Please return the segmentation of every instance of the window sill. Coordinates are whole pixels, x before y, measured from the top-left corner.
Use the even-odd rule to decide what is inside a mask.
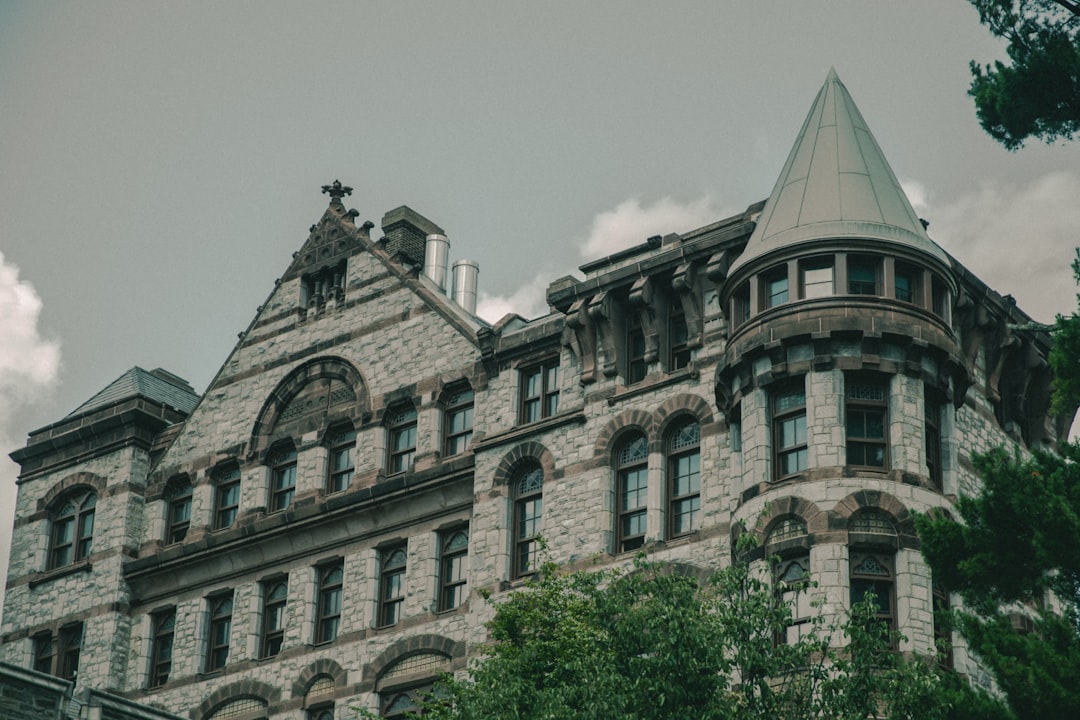
[[[474,438],[473,451],[481,451],[516,441],[524,437],[554,429],[569,424],[584,423],[585,419],[584,411],[579,409],[565,411],[545,419],[522,425],[516,425],[511,429],[483,438]]]
[[[37,587],[54,581],[61,578],[82,572],[89,573],[92,569],[92,563],[88,560],[84,559],[74,563],[39,573],[32,579],[28,582],[28,586],[31,590]]]
[[[694,380],[700,378],[700,372],[696,370],[691,362],[687,367],[667,372],[663,372],[658,375],[650,375],[636,383],[619,387],[614,394],[607,400],[609,407],[620,401],[662,388],[686,380]]]

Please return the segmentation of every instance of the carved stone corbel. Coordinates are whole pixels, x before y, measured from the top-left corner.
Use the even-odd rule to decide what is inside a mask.
[[[672,285],[683,310],[688,332],[687,347],[692,348],[700,348],[703,343],[703,318],[701,305],[703,296],[703,291],[700,274],[691,263],[686,263],[679,266],[674,272],[672,279]]]
[[[638,313],[645,341],[645,348],[644,361],[649,364],[657,362],[659,358],[660,332],[658,325],[658,315],[655,305],[655,295],[654,286],[650,278],[640,278],[632,286],[627,300],[633,311]]]
[[[568,346],[573,353],[578,357],[582,365],[581,378],[581,384],[596,382],[596,346],[595,333],[587,314],[588,299],[579,299],[574,302],[567,312],[563,337],[563,345]]]
[[[599,293],[590,300],[587,310],[587,316],[595,332],[597,347],[598,365],[605,376],[612,377],[618,374],[617,349],[617,333],[614,304],[608,292],[604,291]]]

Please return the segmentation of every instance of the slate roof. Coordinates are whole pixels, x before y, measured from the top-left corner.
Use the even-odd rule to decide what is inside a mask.
[[[835,238],[854,237],[912,246],[948,265],[948,255],[930,239],[857,107],[835,71],[831,69],[815,100],[743,253],[736,261],[731,270],[781,248],[808,241]]]
[[[127,371],[68,415],[69,418],[87,413],[130,398],[143,397],[189,414],[200,398],[186,381],[159,368],[149,372],[137,366]]]

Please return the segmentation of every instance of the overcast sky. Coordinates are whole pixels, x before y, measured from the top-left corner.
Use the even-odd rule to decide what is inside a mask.
[[[963,0],[732,2],[270,2],[0,2],[0,450],[22,446],[28,431],[59,419],[132,366],[165,367],[203,390],[326,207],[318,187],[337,178],[356,189],[345,204],[378,225],[384,212],[406,203],[447,230],[452,257],[480,263],[481,313],[494,322],[507,310],[539,315],[547,283],[590,259],[661,233],[691,230],[767,197],[817,91],[834,66],[938,243],[1040,321],[1076,307],[1069,262],[1080,239],[1080,143],[1007,152],[982,134],[967,95],[969,61],[1003,58],[1003,44],[990,36]],[[6,558],[16,465],[0,459],[0,553]]]

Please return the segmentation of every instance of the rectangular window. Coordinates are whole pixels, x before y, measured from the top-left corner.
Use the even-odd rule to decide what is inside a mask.
[[[209,629],[207,639],[207,646],[205,667],[207,672],[213,672],[224,668],[228,658],[231,635],[231,628],[233,608],[233,595],[231,591],[227,594],[208,598],[209,614]]]
[[[59,669],[58,676],[65,679],[75,681],[78,672],[84,628],[82,623],[79,623],[62,628],[59,634]]]
[[[846,409],[847,465],[876,468],[885,468],[887,449],[886,435],[887,429],[887,395],[884,383],[853,379],[849,379],[846,384]]]
[[[280,652],[283,641],[285,625],[285,614],[287,595],[287,579],[270,581],[263,586],[263,614],[261,632],[260,658],[273,657]]]
[[[558,412],[559,389],[559,364],[556,358],[542,364],[522,369],[520,373],[520,394],[521,400],[519,416],[521,424],[534,422],[554,415]]]
[[[445,611],[459,607],[466,599],[467,566],[468,554],[468,532],[464,528],[442,534],[441,540],[439,611]]]
[[[513,577],[518,578],[532,573],[537,570],[539,559],[539,538],[543,504],[542,495],[544,475],[542,469],[536,465],[524,469],[515,476],[513,483],[514,503],[513,512],[514,540]]]
[[[947,322],[950,322],[950,294],[946,285],[935,276],[932,281],[932,308],[933,312]]]
[[[330,446],[327,485],[326,489],[328,493],[341,492],[348,488],[351,483],[355,468],[355,462],[354,458],[356,439],[356,432],[351,427],[333,432],[330,437]]]
[[[626,381],[627,385],[638,383],[646,377],[647,367],[645,356],[646,350],[645,337],[639,313],[631,309],[627,313],[626,348]]]
[[[879,285],[880,267],[880,261],[874,258],[855,256],[849,256],[847,263],[848,267],[848,294],[857,295],[880,295]]]
[[[153,614],[151,618],[151,660],[149,684],[150,688],[160,687],[167,682],[170,674],[173,654],[176,614],[174,608]]]
[[[240,497],[240,472],[238,468],[230,468],[219,473],[216,479],[214,529],[221,529],[229,527],[235,522],[238,512]]]
[[[892,565],[894,558],[891,554],[854,552],[850,556],[850,601],[852,605],[864,600],[866,595],[872,594],[876,618],[883,623],[890,633],[895,632],[896,626],[894,587]]]
[[[922,271],[914,266],[896,262],[894,275],[895,285],[895,298],[902,301],[921,305],[921,286],[920,282]]]
[[[942,486],[942,444],[941,421],[943,404],[926,392],[924,398],[924,426],[926,462],[928,478],[934,487],[940,490]]]
[[[56,653],[56,640],[50,631],[33,636],[33,670],[40,672],[50,674],[54,672],[53,665]]]
[[[284,510],[290,505],[295,494],[297,466],[297,454],[295,449],[290,447],[271,454],[269,463],[271,467],[271,491],[269,511],[274,512]]]
[[[789,298],[789,288],[787,270],[786,265],[768,272],[764,277],[765,294],[765,308],[771,308],[788,302]]]
[[[399,546],[382,551],[381,556],[382,560],[379,584],[379,597],[377,617],[379,627],[394,625],[401,619],[401,614],[405,593],[406,552],[404,546]]]
[[[700,528],[700,426],[695,422],[689,422],[675,429],[668,438],[669,508],[668,524],[670,537],[676,537],[690,533]]]
[[[410,470],[416,453],[417,429],[417,410],[412,406],[399,409],[392,414],[388,428],[389,442],[388,473],[394,474]]]
[[[337,638],[340,627],[342,609],[343,563],[339,562],[334,564],[317,568],[318,580],[315,639],[315,644],[331,642]]]
[[[800,277],[802,298],[807,299],[826,297],[834,294],[834,270],[831,258],[820,258],[800,262]]]
[[[743,283],[734,293],[731,300],[732,308],[732,320],[734,326],[738,326],[749,320],[751,312],[751,295],[749,283]]]
[[[190,523],[192,503],[192,486],[187,481],[173,489],[168,496],[168,502],[167,513],[168,525],[166,533],[166,544],[175,544],[183,541],[186,536]]]
[[[464,389],[449,396],[446,401],[445,417],[445,433],[444,454],[448,457],[464,453],[470,448],[473,431],[474,399],[474,392],[470,389]]]
[[[775,476],[779,479],[805,470],[808,466],[808,461],[805,389],[800,378],[800,385],[780,389],[773,397],[773,441],[775,449],[774,456],[776,465]]]
[[[670,305],[668,320],[668,332],[669,354],[668,371],[674,371],[687,367],[690,361],[691,353],[688,346],[689,340],[689,331],[682,303],[677,299],[673,299]]]

